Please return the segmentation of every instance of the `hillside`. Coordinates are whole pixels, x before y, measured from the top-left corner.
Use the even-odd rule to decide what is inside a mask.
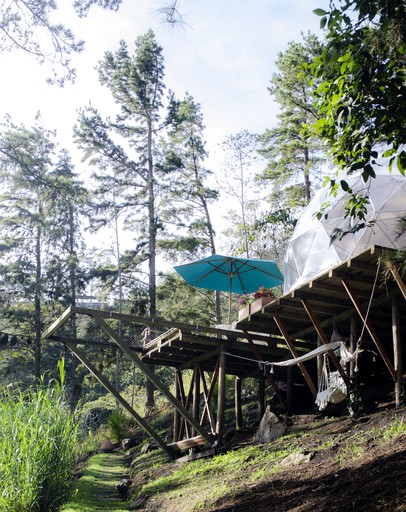
[[[130,509],[147,512],[186,512],[197,511],[212,512],[319,511],[375,511],[406,512],[406,407],[395,410],[392,404],[387,404],[370,414],[357,418],[328,416],[317,414],[298,415],[288,419],[286,435],[270,444],[254,445],[252,441],[254,430],[246,430],[229,436],[229,443],[224,453],[213,457],[187,463],[168,463],[158,450],[143,455],[136,453],[132,463],[133,491]]]

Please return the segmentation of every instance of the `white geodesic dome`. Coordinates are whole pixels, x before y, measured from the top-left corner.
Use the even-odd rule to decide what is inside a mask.
[[[366,183],[362,180],[361,171],[345,179],[354,192],[368,194],[370,203],[367,210],[366,221],[374,224],[353,233],[345,235],[341,240],[337,240],[330,245],[330,236],[335,228],[348,229],[348,219],[344,219],[345,193],[341,190],[335,198],[328,197],[328,190],[323,188],[317,192],[299,220],[297,224],[289,244],[285,259],[284,279],[284,289],[285,293],[323,273],[337,265],[364,251],[369,247],[373,245],[398,249],[406,247],[406,235],[398,236],[398,224],[399,218],[406,215],[406,179],[395,169],[390,173],[387,165],[373,167],[377,177],[370,180]],[[331,202],[328,218],[318,221],[315,216],[324,202]]]

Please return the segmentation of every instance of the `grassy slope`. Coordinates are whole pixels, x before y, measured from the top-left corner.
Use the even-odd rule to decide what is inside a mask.
[[[158,451],[143,455],[137,455],[133,462],[134,492],[131,502],[138,511],[186,512],[205,511],[260,511],[349,510],[355,510],[406,511],[406,492],[404,483],[406,479],[406,409],[395,411],[388,410],[373,414],[355,421],[350,418],[327,418],[311,416],[294,417],[287,435],[270,444],[253,446],[249,437],[245,439],[246,443],[215,457],[187,463],[166,463],[163,455]],[[288,462],[287,456],[293,453],[308,455],[309,461],[296,465]],[[364,496],[375,496],[377,506]]]

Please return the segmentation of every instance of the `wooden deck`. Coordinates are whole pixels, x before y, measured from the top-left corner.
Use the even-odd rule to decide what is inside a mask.
[[[257,377],[259,384],[265,377],[284,407],[288,409],[295,398],[292,390],[295,384],[307,387],[310,396],[317,393],[317,359],[302,363],[289,370],[285,367],[276,367],[271,372],[271,366],[262,363],[283,361],[302,355],[329,341],[334,330],[352,349],[360,339],[362,348],[378,355],[386,373],[386,377],[394,383],[397,401],[402,393],[406,329],[406,287],[401,277],[384,264],[382,257],[392,251],[375,246],[370,249],[267,304],[242,313],[232,328],[190,325],[170,322],[163,319],[139,317],[114,312],[74,307],[70,308],[46,330],[43,338],[65,343],[111,393],[112,388],[85,357],[77,345],[84,344],[119,347],[145,374],[168,399],[175,409],[172,446],[167,444],[134,414],[134,418],[169,453],[204,444],[209,445],[210,450],[221,442],[223,431],[225,380],[226,374],[236,376],[236,419],[238,427],[238,409],[241,405],[241,380],[247,377]],[[69,335],[69,322],[75,316],[85,315],[96,326],[89,339],[72,339]],[[176,383],[175,397],[169,393],[149,369],[150,365],[162,365],[174,368]],[[122,332],[132,332],[148,327],[153,334],[148,337],[139,336],[130,340],[118,335],[118,321]],[[193,376],[189,391],[185,389],[181,374],[186,370],[192,370]],[[211,406],[216,385],[218,398],[215,416]],[[329,352],[331,363],[343,372],[334,354]],[[124,400],[120,403],[132,414]],[[285,384],[285,391],[281,391],[281,384]]]

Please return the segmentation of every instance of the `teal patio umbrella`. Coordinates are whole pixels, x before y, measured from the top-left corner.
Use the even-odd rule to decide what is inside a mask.
[[[266,260],[225,256],[215,254],[196,261],[173,267],[190,285],[210,290],[228,292],[229,294],[229,324],[231,321],[231,299],[232,293],[246,294],[254,292],[262,286],[266,288],[271,288],[283,283],[283,276],[275,262],[271,260]]]

